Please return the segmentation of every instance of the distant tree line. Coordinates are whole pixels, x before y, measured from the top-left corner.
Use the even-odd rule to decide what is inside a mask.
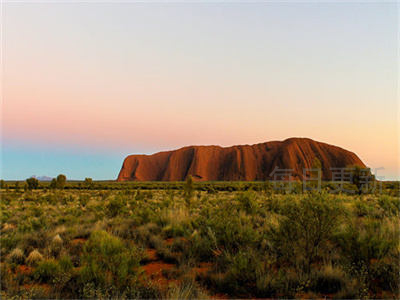
[[[60,174],[55,178],[53,178],[49,186],[50,189],[64,189],[67,179],[65,175],[64,174]],[[39,181],[37,178],[33,177],[26,179],[26,188],[29,190],[38,189],[39,187]],[[20,188],[17,185],[18,182],[16,182],[16,189]]]

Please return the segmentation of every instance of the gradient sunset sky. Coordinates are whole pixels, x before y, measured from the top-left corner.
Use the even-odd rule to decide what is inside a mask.
[[[400,179],[398,71],[398,8],[396,2],[377,3],[309,2],[222,3],[210,1],[206,3],[55,3],[2,3],[2,44],[1,179],[25,179],[33,175],[55,176],[63,172],[69,179],[116,179],[125,155],[169,150],[188,145],[222,145],[251,144],[294,137],[308,137],[353,151],[372,169],[384,167],[377,175],[390,179]]]

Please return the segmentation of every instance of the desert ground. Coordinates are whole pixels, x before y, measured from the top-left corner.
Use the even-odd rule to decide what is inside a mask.
[[[299,189],[292,192],[277,191],[268,183],[231,182],[199,183],[132,183],[86,181],[88,182],[68,182],[62,187],[50,188],[48,183],[40,183],[36,189],[29,190],[24,182],[3,183],[1,207],[1,292],[3,298],[169,298],[399,298],[399,210],[398,183],[386,183],[380,192],[356,195],[330,193],[330,184],[324,184],[321,191],[303,192]]]

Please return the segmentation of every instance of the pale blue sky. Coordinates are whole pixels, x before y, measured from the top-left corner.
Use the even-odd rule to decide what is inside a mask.
[[[38,4],[14,3],[3,4],[3,84],[1,177],[7,179],[23,179],[34,174],[53,176],[63,172],[70,178],[115,179],[125,156],[134,153],[151,153],[192,144],[216,144],[220,145],[249,144],[298,136],[308,137],[355,151],[367,165],[373,168],[385,167],[384,176],[389,179],[399,178],[398,111],[398,10],[396,2],[368,3],[267,2],[261,3],[111,3]]]

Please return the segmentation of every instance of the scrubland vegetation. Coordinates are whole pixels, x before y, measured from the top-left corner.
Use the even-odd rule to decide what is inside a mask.
[[[88,180],[78,183],[65,182],[63,186],[30,183],[33,189],[23,188],[23,184],[7,183],[1,191],[1,298],[198,298],[315,298],[319,297],[338,298],[399,298],[399,257],[400,253],[399,232],[399,201],[397,184],[387,184],[380,194],[349,195],[328,193],[329,185],[324,185],[323,192],[285,194],[275,192],[267,183],[170,183],[131,183],[124,185],[120,183],[100,183]]]

